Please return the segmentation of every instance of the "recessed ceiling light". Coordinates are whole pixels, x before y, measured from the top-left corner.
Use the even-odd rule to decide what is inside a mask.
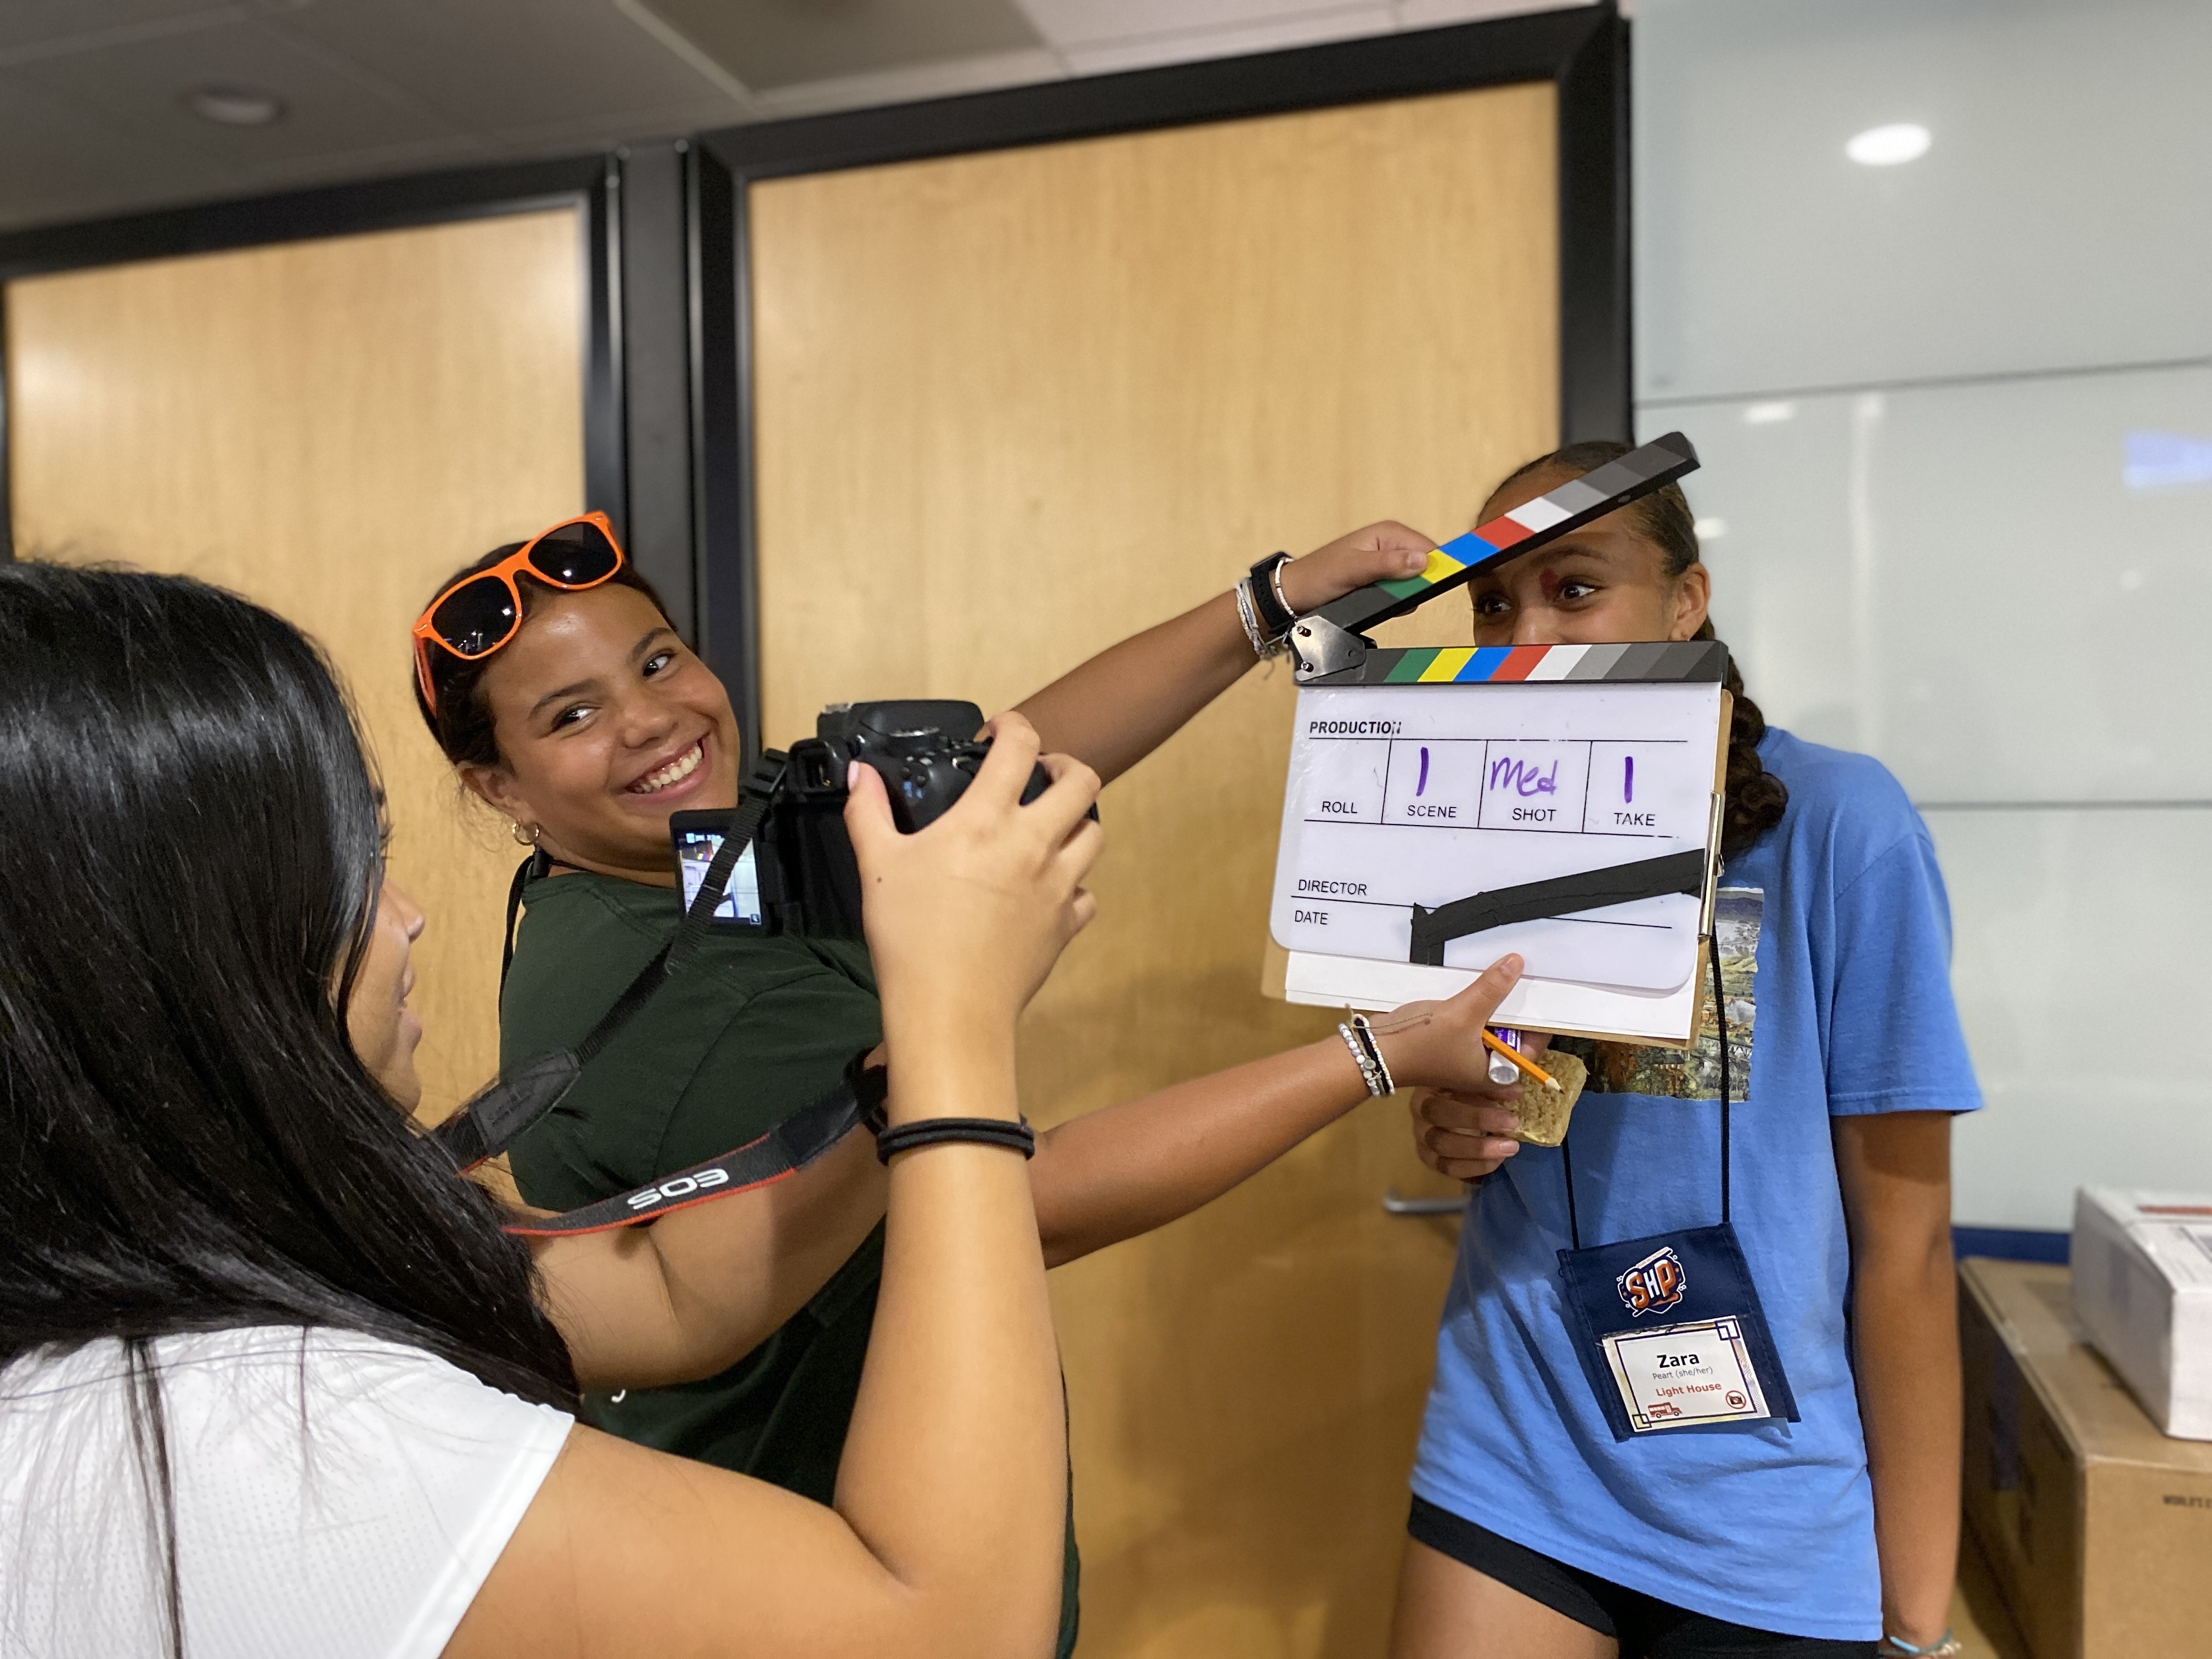
[[[1715,516],[1696,518],[1692,532],[1700,541],[1711,541],[1723,538],[1728,533],[1728,522],[1724,518]]]
[[[222,125],[246,127],[270,125],[283,118],[287,108],[282,100],[271,94],[235,87],[205,87],[190,93],[185,100],[187,108],[203,118]]]
[[[1929,149],[1933,139],[1929,129],[1917,124],[1901,123],[1872,127],[1850,137],[1844,149],[1848,158],[1860,164],[1873,167],[1895,166],[1918,159]]]
[[[1747,424],[1759,425],[1786,422],[1793,419],[1796,411],[1794,402],[1784,400],[1752,403],[1742,410],[1742,418]]]

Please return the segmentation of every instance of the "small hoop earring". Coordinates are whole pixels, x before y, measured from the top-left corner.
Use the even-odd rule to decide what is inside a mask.
[[[537,847],[542,834],[542,827],[533,823],[526,828],[521,823],[516,822],[511,824],[511,831],[516,844],[527,847]]]

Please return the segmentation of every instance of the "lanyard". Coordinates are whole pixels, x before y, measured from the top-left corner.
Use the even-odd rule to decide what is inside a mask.
[[[1721,1222],[1723,1226],[1729,1224],[1731,1208],[1731,1154],[1730,1126],[1731,1088],[1727,1010],[1719,954],[1717,935],[1709,942],[1712,988],[1718,1031],[1721,1133]],[[1562,1139],[1561,1150],[1571,1247],[1577,1250],[1582,1249],[1575,1200],[1570,1137]]]

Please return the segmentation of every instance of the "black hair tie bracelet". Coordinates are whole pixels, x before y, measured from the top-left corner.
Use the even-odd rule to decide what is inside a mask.
[[[886,1164],[897,1153],[932,1146],[963,1142],[994,1146],[1020,1152],[1025,1159],[1034,1156],[1036,1135],[1026,1121],[1012,1122],[997,1119],[946,1117],[917,1121],[881,1130],[877,1136],[878,1159]]]

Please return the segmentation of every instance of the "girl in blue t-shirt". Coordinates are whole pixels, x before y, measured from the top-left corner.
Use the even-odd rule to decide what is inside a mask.
[[[1735,668],[1717,946],[1724,981],[1726,1066],[1711,1017],[1690,1052],[1582,1043],[1590,1077],[1563,1150],[1507,1140],[1509,1091],[1421,1097],[1413,1127],[1425,1162],[1474,1187],[1439,1337],[1437,1362],[1412,1482],[1415,1496],[1394,1635],[1398,1659],[1945,1654],[1957,1541],[1961,1410],[1949,1229],[1949,1117],[1981,1103],[1948,988],[1948,909],[1928,833],[1897,783],[1880,763],[1767,728]],[[1571,1325],[1561,1251],[1711,1226],[1721,1219],[1722,1075],[1730,1100],[1730,1218],[1797,1418],[1637,1433],[1602,1400]],[[1472,583],[1476,641],[1484,646],[1711,639],[1710,585],[1683,493],[1671,486]],[[1480,517],[1492,519],[1626,452],[1620,444],[1578,444],[1531,463],[1499,484]]]

